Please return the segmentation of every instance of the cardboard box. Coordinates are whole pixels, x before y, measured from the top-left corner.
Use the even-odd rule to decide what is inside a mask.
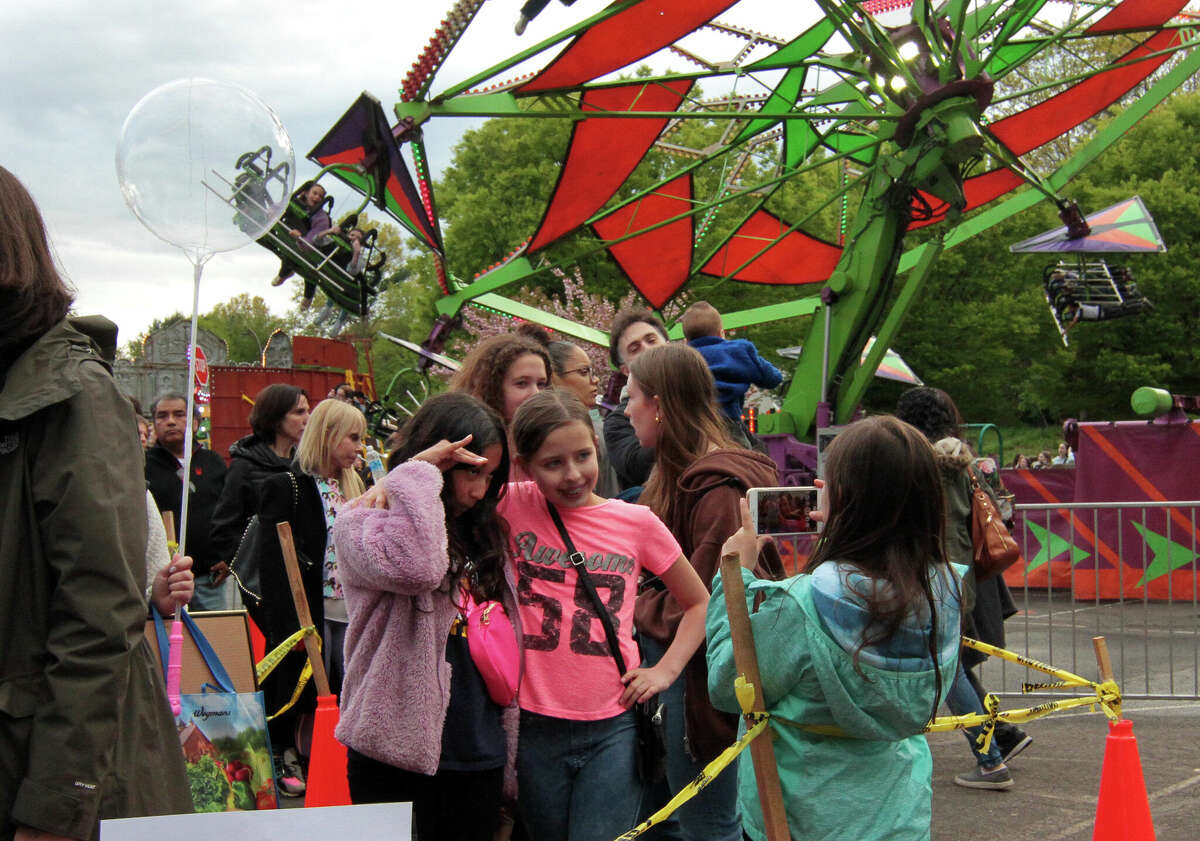
[[[237,692],[254,692],[258,690],[251,650],[246,610],[190,613],[192,618],[219,657]],[[181,692],[185,694],[199,693],[203,684],[215,682],[187,628],[185,626],[182,655]],[[153,620],[147,620],[145,634],[151,645],[157,663],[162,667]],[[173,619],[167,618],[164,623],[169,637]]]

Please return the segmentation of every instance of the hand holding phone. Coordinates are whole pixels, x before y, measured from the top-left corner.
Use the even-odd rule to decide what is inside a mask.
[[[750,488],[746,494],[755,530],[758,534],[812,534],[819,530],[819,520],[811,516],[818,511],[818,489],[813,486],[794,487],[772,487]]]

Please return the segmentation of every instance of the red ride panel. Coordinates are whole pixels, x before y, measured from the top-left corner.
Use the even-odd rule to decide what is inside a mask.
[[[628,118],[589,118],[578,122],[573,129],[566,162],[561,171],[559,181],[537,232],[530,243],[527,253],[532,253],[574,230],[604,205],[633,171],[666,125],[667,118],[638,118],[637,111],[674,111],[693,84],[686,79],[660,84],[633,83],[615,87],[589,90],[584,96],[581,108],[585,111],[630,112],[635,115]]]
[[[629,277],[631,282],[653,307],[660,309],[688,278],[691,263],[694,217],[689,216],[609,247],[609,251]],[[600,237],[608,241],[644,229],[691,209],[692,188],[691,175],[687,174],[665,185],[657,191],[629,205],[594,223],[593,227]]]
[[[652,54],[676,41],[734,4],[735,0],[643,0],[625,11],[590,27],[573,41],[542,71],[518,90],[520,94],[577,86],[619,69]]]
[[[746,282],[780,285],[795,285],[823,282],[827,279],[841,258],[842,248],[798,231],[788,231],[789,225],[767,211],[760,209],[743,224],[728,243],[716,252],[701,270],[702,273],[721,277],[736,269],[748,260],[754,260],[733,275],[733,279]],[[768,250],[756,257],[758,253],[769,246]]]

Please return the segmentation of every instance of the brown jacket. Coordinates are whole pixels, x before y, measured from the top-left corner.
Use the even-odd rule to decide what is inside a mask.
[[[714,576],[718,573],[723,542],[740,527],[738,501],[749,487],[778,486],[778,469],[771,459],[760,453],[744,449],[720,449],[708,454],[696,462],[679,478],[674,514],[667,525],[710,592]],[[706,648],[701,646],[684,671],[687,745],[697,759],[708,761],[736,740],[737,716],[717,711],[710,703],[707,688]],[[636,629],[666,644],[672,640],[682,615],[679,605],[665,590],[649,588],[638,596],[635,615]],[[783,567],[777,550],[772,544],[761,554],[755,574],[763,578],[781,578]]]

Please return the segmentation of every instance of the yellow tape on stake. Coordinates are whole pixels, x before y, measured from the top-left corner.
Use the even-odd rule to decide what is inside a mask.
[[[989,655],[1004,659],[1050,675],[1071,686],[1084,686],[1095,687],[1095,683],[1077,675],[1048,665],[1016,653],[987,644],[964,636],[961,641],[963,645]]]
[[[308,636],[316,636],[320,649],[321,639],[314,626],[307,626],[300,629],[266,655],[255,666],[256,678],[259,683],[269,675],[295,646]],[[312,664],[306,660],[297,684],[289,701],[275,713],[266,717],[268,721],[272,720],[290,709],[297,702],[307,683],[312,678]]]
[[[1043,684],[1023,684],[1022,691],[1086,687],[1093,689],[1096,696],[1061,699],[1018,710],[1000,711],[998,697],[989,693],[985,698],[986,713],[937,717],[925,727],[923,732],[946,732],[979,726],[984,728],[976,743],[987,751],[997,722],[1023,724],[1060,711],[1097,706],[1113,721],[1120,719],[1121,693],[1115,680],[1096,682],[1018,654],[963,636],[963,646],[1049,674],[1060,680]],[[769,724],[788,726],[828,737],[854,738],[836,725],[797,722],[774,714],[747,712],[742,717],[752,725],[741,738],[707,765],[700,775],[645,821],[614,840],[631,841],[665,820],[701,790],[725,768],[758,736],[765,732]],[[739,676],[735,690],[742,707],[746,711],[754,689]]]

